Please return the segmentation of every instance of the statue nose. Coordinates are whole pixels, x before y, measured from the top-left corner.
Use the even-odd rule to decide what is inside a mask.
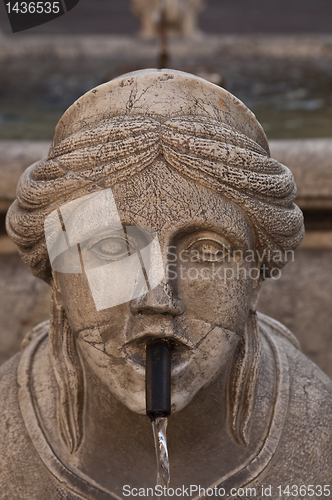
[[[182,300],[175,296],[168,283],[163,283],[151,290],[143,296],[132,300],[130,304],[132,314],[136,315],[140,313],[161,314],[169,314],[174,316],[178,316],[184,313],[185,309],[185,304]]]

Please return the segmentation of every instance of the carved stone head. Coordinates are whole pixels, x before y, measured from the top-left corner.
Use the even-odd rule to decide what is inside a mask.
[[[228,415],[230,431],[237,442],[246,444],[253,395],[260,361],[260,347],[255,310],[260,283],[287,262],[287,251],[297,248],[303,236],[303,214],[293,202],[296,194],[293,176],[287,168],[271,158],[263,130],[246,106],[225,90],[192,75],[172,70],[144,70],[119,77],[88,92],[68,109],[58,124],[48,157],[28,168],[19,182],[17,200],[8,212],[7,229],[33,274],[48,282],[53,288],[50,340],[51,357],[58,386],[58,415],[63,438],[71,452],[81,443],[84,394],[84,370],[86,366],[127,407],[137,413],[145,414],[145,344],[152,337],[168,337],[172,343],[172,411],[176,412],[188,405],[197,393],[220,376],[228,380]]]

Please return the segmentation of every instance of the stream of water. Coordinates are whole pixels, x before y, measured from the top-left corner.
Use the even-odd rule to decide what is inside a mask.
[[[159,417],[152,421],[152,425],[154,440],[156,454],[157,466],[157,485],[168,488],[170,483],[170,470],[166,436],[166,432],[168,420],[166,417]],[[167,496],[162,498],[168,498]]]

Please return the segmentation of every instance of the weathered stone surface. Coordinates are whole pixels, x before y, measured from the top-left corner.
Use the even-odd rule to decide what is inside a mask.
[[[266,136],[252,113],[230,93],[192,75],[171,70],[149,70],[127,74],[90,91],[70,107],[59,122],[48,157],[25,172],[19,184],[16,203],[8,210],[7,229],[33,274],[52,285],[50,324],[43,324],[30,333],[31,341],[22,352],[0,368],[0,398],[3,402],[0,418],[0,457],[2,473],[0,487],[13,500],[25,497],[80,498],[111,498],[124,496],[123,486],[153,488],[155,481],[155,456],[145,405],[145,355],[147,343],[157,338],[171,346],[171,409],[168,431],[172,487],[200,486],[225,488],[225,495],[236,496],[234,489],[250,486],[257,489],[253,497],[266,498],[260,486],[268,483],[275,492],[280,484],[331,484],[332,381],[299,351],[297,340],[287,328],[268,317],[255,312],[263,277],[272,276],[289,261],[289,253],[299,245],[303,236],[303,216],[294,202],[296,191],[293,176],[285,166],[269,157]],[[20,472],[20,481],[14,481],[16,467]]]
[[[104,58],[111,55],[116,55],[120,58],[132,58],[134,53],[136,57],[154,55],[158,54],[158,47],[154,41],[150,42],[127,36],[89,35],[44,35],[40,44],[41,37],[34,35],[15,37],[11,35],[1,35],[0,54],[0,60],[7,61],[28,57],[45,58],[54,57],[59,60],[71,60],[81,57],[100,57]],[[222,52],[231,56],[245,58],[252,57],[295,58],[308,59],[316,57],[332,57],[332,34],[315,35],[242,35],[205,35],[203,44],[201,40],[178,40],[174,39],[170,41],[172,53],[176,55],[201,55],[211,57],[218,55]]]
[[[311,208],[319,209],[332,208],[332,139],[304,139],[302,140],[278,140],[270,141],[271,156],[288,167],[293,173],[297,187],[297,195],[296,202],[302,209]],[[6,209],[15,198],[16,187],[19,177],[28,166],[46,156],[50,145],[48,141],[0,141],[0,206]]]
[[[300,248],[307,249],[313,249],[318,251],[324,249],[332,249],[332,231],[328,230],[316,231],[312,230],[305,233],[303,241]]]
[[[313,361],[332,379],[331,349],[329,347],[332,343],[332,322],[330,311],[332,272],[331,262],[332,258],[332,237],[330,233],[322,232],[320,237],[311,233],[306,233],[305,241],[309,240],[310,244],[302,245],[300,250],[296,251],[294,263],[289,263],[282,272],[281,278],[277,280],[267,280],[263,285],[263,290],[257,307],[259,311],[272,317],[285,324],[296,336],[300,343],[303,353]],[[15,251],[15,246],[8,238],[5,243],[0,246],[0,278],[2,294],[1,298],[0,349],[2,363],[8,359],[18,351],[25,334],[32,326],[49,318],[49,304],[51,289],[30,274]],[[6,248],[15,254],[10,257],[2,253]],[[35,306],[31,308],[32,301]]]
[[[331,294],[324,291],[325,301],[311,300],[329,287],[331,281],[329,261],[327,257],[321,257],[323,248],[332,249],[332,237],[329,231],[305,233],[304,245],[316,250],[313,254],[300,252],[298,265],[290,264],[283,272],[283,277],[275,283],[268,280],[264,285],[265,293],[260,300],[260,310],[286,324],[295,334],[299,340],[304,353],[332,378],[332,371],[328,346],[332,343],[330,336],[332,329],[332,321],[328,313]],[[26,272],[19,273],[21,266],[16,270],[14,264],[6,266],[8,256],[0,255],[3,262],[0,271],[3,285],[1,335],[1,362],[5,361],[18,350],[25,333],[31,326],[48,317],[49,305],[42,285]],[[332,165],[332,141],[328,139],[313,139],[315,140],[270,141],[271,155],[289,167],[294,175],[298,190],[297,202],[302,208],[310,207],[321,208],[330,206],[332,202],[332,183],[331,179]],[[24,141],[1,141],[0,146],[0,206],[5,210],[14,199],[18,178],[26,167],[46,156],[50,146],[48,142]],[[316,341],[313,349],[307,337],[308,333],[306,327],[308,314],[313,321],[320,321],[317,330],[320,342]],[[2,237],[0,244],[0,254],[15,251],[15,246],[8,238]],[[287,289],[291,286],[296,286],[296,304],[305,304],[306,315],[297,307],[290,307],[289,297],[294,295],[292,291]],[[19,294],[7,292],[19,277],[22,287]],[[34,312],[27,308],[32,296],[38,304],[39,313],[33,316]],[[310,278],[310,273],[314,273],[317,278],[312,282]],[[10,314],[15,306],[15,320]],[[271,294],[278,299],[271,301]],[[18,258],[13,258],[13,262],[20,262]],[[31,294],[31,286],[36,294]],[[17,283],[13,290],[17,290]]]
[[[332,208],[332,139],[304,139],[302,140],[288,140],[270,141],[271,156],[287,166],[293,173],[298,190],[296,199],[299,206],[304,209],[309,208],[321,209],[328,208]]]
[[[324,250],[320,249],[316,241],[316,248],[297,250],[295,254],[294,262],[290,262],[282,271],[282,277],[277,280],[267,280],[263,284],[258,306],[258,310],[276,319],[286,325],[297,337],[304,353],[311,359],[332,379],[332,325],[330,304],[332,295],[332,248]]]

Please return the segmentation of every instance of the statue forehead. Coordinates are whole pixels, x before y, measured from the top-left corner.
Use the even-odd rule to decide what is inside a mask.
[[[114,185],[112,191],[118,208],[125,217],[127,213],[137,217],[146,217],[156,223],[160,220],[168,221],[171,225],[176,220],[192,218],[199,216],[217,218],[220,212],[231,216],[238,221],[246,218],[243,210],[220,194],[204,186],[199,182],[185,177],[171,168],[163,158],[157,158],[150,167],[124,182]]]
[[[103,213],[107,213],[116,225],[143,226],[151,227],[167,239],[177,233],[188,228],[195,229],[208,229],[217,231],[231,237],[234,241],[245,244],[252,240],[252,227],[243,210],[226,198],[194,181],[186,178],[171,169],[163,159],[157,159],[150,168],[138,174],[133,178],[115,185],[112,188],[94,192],[93,197],[93,204],[86,203],[86,199],[90,200],[90,195],[78,198],[72,203],[62,205],[61,210],[69,209],[68,214],[75,214],[76,219],[80,221],[83,226],[89,227],[89,220],[93,221],[94,230],[99,227],[99,222],[104,220]]]
[[[224,123],[258,143],[267,151],[269,151],[267,140],[261,125],[257,121],[254,114],[239,100],[226,90],[203,79],[181,71],[148,69],[129,73],[97,87],[88,92],[75,102],[65,113],[57,125],[53,146],[57,145],[65,138],[88,126],[111,117],[125,115],[129,116],[142,115],[154,117],[162,121],[175,116],[203,116]]]

